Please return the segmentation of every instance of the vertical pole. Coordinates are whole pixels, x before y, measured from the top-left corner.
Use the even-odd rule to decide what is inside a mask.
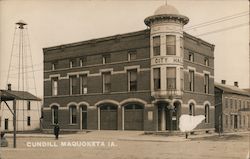
[[[13,108],[14,114],[13,115],[13,119],[14,133],[13,146],[15,149],[16,147],[16,99],[14,99],[13,102]]]

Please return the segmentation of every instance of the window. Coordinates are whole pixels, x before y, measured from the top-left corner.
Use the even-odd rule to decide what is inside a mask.
[[[209,66],[209,60],[206,56],[204,59],[204,64],[205,66]]]
[[[57,64],[58,66],[57,62],[53,62],[51,66],[52,71],[53,70],[56,70],[57,68]]]
[[[181,83],[181,91],[185,90],[184,89],[184,72],[183,68],[180,68],[181,77],[180,75]]]
[[[231,122],[230,120],[231,124],[232,129],[233,127],[233,125],[234,121],[233,123],[234,117],[235,116],[231,115],[230,116]]]
[[[137,91],[137,70],[136,69],[134,70],[129,70],[128,73],[128,82],[129,80],[128,85],[128,90],[131,91]]]
[[[184,42],[183,37],[180,37],[180,41],[181,55],[182,59],[184,56]]]
[[[103,74],[103,93],[107,93],[111,92],[111,73],[110,72],[106,72],[104,73]]]
[[[176,55],[176,36],[172,35],[167,35],[166,38],[166,54],[169,55]]]
[[[204,93],[209,94],[209,76],[210,75],[206,74],[204,76]]]
[[[30,126],[31,124],[31,117],[29,115],[27,118],[27,126]]]
[[[176,68],[174,67],[168,67],[167,70],[167,74],[166,72],[167,76],[167,90],[176,90]]]
[[[157,37],[153,37],[153,55],[155,56],[159,56],[160,54],[160,36],[155,36]]]
[[[83,74],[85,75],[80,75],[80,94],[87,94],[87,74]]]
[[[77,65],[76,59],[72,59],[71,61],[70,59],[70,68],[76,67]]]
[[[58,94],[58,78],[53,78],[52,81],[52,96],[57,96]]]
[[[52,106],[51,109],[52,119],[51,117],[52,120],[52,124],[57,124],[58,122],[58,106]]]
[[[88,58],[84,57],[80,59],[80,64],[81,68],[82,66],[86,66],[87,60],[87,59]]]
[[[189,53],[188,58],[189,61],[194,62],[194,54],[193,53]]]
[[[227,128],[229,124],[228,123],[228,115],[225,115],[225,127]]]
[[[110,63],[111,63],[111,58],[110,54],[106,55],[103,55],[103,64]]]
[[[228,108],[228,98],[225,98],[225,108]]]
[[[236,98],[235,103],[235,109],[237,109],[238,104],[238,100]]]
[[[70,95],[77,94],[78,94],[77,87],[77,76],[75,75],[73,76],[69,76],[70,88]]]
[[[159,90],[161,87],[161,83],[160,72],[160,68],[154,68],[153,70],[154,84],[154,90]]]
[[[239,109],[241,109],[242,105],[242,101],[240,99],[239,101]]]
[[[70,114],[70,124],[76,124],[77,122],[77,115],[76,106],[71,105],[69,108]]]
[[[128,55],[128,61],[132,61],[137,59],[137,55],[136,51],[132,51],[134,52],[129,52]]]
[[[189,91],[194,91],[194,71],[193,70],[189,70]]]
[[[207,103],[205,106],[205,123],[209,123],[209,105]]]
[[[27,110],[31,110],[31,102],[29,101],[27,101]]]
[[[189,115],[194,116],[195,114],[195,107],[193,103],[190,103],[189,106]]]

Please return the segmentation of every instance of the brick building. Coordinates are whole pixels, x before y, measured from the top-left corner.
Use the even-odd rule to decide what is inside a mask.
[[[236,82],[235,81],[234,86],[226,85],[226,81],[222,79],[222,83],[215,83],[215,101],[216,105],[215,120],[215,127],[217,132],[225,132],[238,131],[242,131],[247,130],[250,126],[250,121],[249,123],[250,115],[250,93],[245,90],[238,88],[238,83]]]
[[[153,16],[147,17],[144,21],[149,28],[144,30],[97,39],[51,47],[44,49],[44,129],[51,129],[55,123],[59,122],[62,129],[73,130],[81,130],[85,129],[96,130],[136,130],[155,131],[178,130],[179,118],[181,114],[186,114],[197,115],[201,114],[206,116],[205,121],[198,126],[196,129],[209,130],[214,128],[214,45],[186,33],[183,30],[184,25],[188,23],[189,19],[185,16],[181,15],[173,6],[167,5],[163,5],[156,10]]]

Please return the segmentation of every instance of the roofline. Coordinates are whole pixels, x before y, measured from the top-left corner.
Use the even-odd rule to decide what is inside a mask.
[[[49,47],[43,48],[44,53],[48,52],[47,51],[59,49],[75,46],[83,45],[88,44],[94,44],[98,42],[101,42],[109,40],[116,40],[116,39],[118,40],[122,38],[129,37],[137,35],[141,35],[146,34],[144,33],[150,31],[150,29],[145,29],[143,30],[132,32],[122,34],[118,34],[110,36],[99,38],[91,39],[89,40],[76,42],[65,44]]]
[[[231,91],[233,92],[229,91],[227,91],[220,88],[215,85],[213,86],[220,90],[224,93],[237,94],[237,95],[250,96],[250,94],[247,94],[235,92]],[[247,93],[247,92],[246,91],[246,93]]]

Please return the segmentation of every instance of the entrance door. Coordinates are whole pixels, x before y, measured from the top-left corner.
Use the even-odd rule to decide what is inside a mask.
[[[8,130],[8,119],[5,119],[5,130]]]
[[[82,125],[82,129],[87,129],[87,106],[82,106],[79,108],[81,108],[81,112],[82,122],[81,120]]]
[[[234,129],[237,129],[238,127],[238,120],[237,115],[234,115]]]
[[[100,107],[100,129],[103,130],[117,130],[117,106],[111,105],[104,105]]]
[[[143,115],[144,111],[143,106],[135,104],[130,104],[124,107],[124,129],[127,130],[143,130]]]

